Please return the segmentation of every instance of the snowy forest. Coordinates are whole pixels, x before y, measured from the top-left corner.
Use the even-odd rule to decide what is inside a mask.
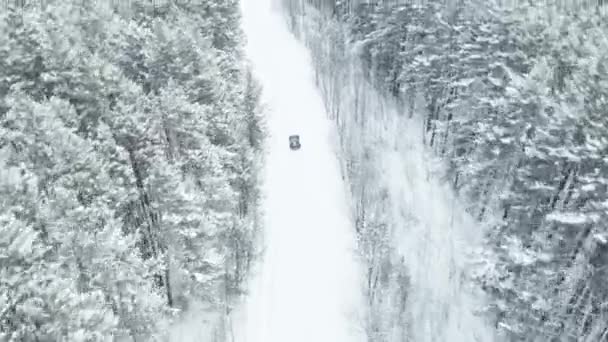
[[[5,1],[0,3],[0,341],[162,341],[169,326],[191,307],[200,308],[210,337],[206,341],[223,341],[225,317],[243,290],[243,282],[258,251],[255,242],[260,231],[258,172],[261,166],[264,125],[258,100],[260,87],[253,79],[243,54],[244,35],[240,27],[239,2],[230,0],[196,2],[59,0],[55,1]]]
[[[340,197],[340,184],[314,187],[289,178],[291,164],[309,168],[294,174],[313,177],[317,170],[333,170],[327,160],[304,154],[309,145],[321,151],[324,145],[302,135],[302,151],[286,151],[291,160],[275,161],[279,190],[274,202],[290,202],[291,189],[299,189],[305,201],[335,191],[318,204],[340,219],[340,208],[349,207],[362,276],[364,316],[359,323],[367,342],[608,341],[608,3],[603,0],[561,1],[474,0],[376,1],[342,0],[278,0],[286,27],[310,52],[315,90],[286,99],[269,98],[286,107],[300,95],[307,101],[319,94],[332,127],[340,169],[350,199],[329,209],[325,203]],[[203,342],[234,342],[233,314],[248,295],[254,267],[263,262],[265,231],[264,177],[269,131],[263,91],[246,53],[247,35],[242,26],[242,0],[42,0],[0,1],[0,341],[181,341],[170,333],[190,314]],[[353,281],[352,289],[341,289],[330,268],[340,264],[338,234],[319,223],[322,219],[295,223],[320,233],[274,252],[311,253],[295,260],[305,265],[282,275],[315,274],[304,261],[323,263],[322,249],[337,260],[328,263],[324,279],[309,279],[319,294],[326,288],[357,292],[359,284]],[[268,275],[264,295],[278,294],[309,303],[307,288],[276,288]],[[286,215],[317,218],[320,214],[291,206]],[[306,90],[306,67],[294,73]],[[279,40],[267,53],[269,57],[283,48]],[[292,84],[272,84],[286,93]],[[280,225],[289,225],[289,219],[276,214]],[[314,131],[318,122],[311,118],[307,127]],[[306,165],[321,160],[330,166]],[[271,277],[285,268],[271,268]],[[306,322],[289,322],[312,329]]]
[[[316,72],[316,82],[323,95],[328,113],[339,129],[344,175],[350,185],[360,251],[365,258],[369,316],[366,329],[370,341],[485,341],[489,338],[461,339],[461,335],[432,335],[443,328],[441,321],[465,322],[456,306],[472,308],[497,338],[512,341],[608,341],[608,114],[608,10],[602,1],[429,1],[283,0],[291,30],[310,48]],[[454,248],[453,242],[437,234],[417,239],[415,227],[420,216],[442,216],[442,204],[417,204],[453,192],[455,207],[461,206],[473,222],[465,223],[465,231],[481,232],[481,242],[471,249],[466,238],[458,246],[465,254],[447,251],[424,252],[406,240],[441,242],[431,248],[446,250]],[[410,158],[409,167],[424,162],[435,166],[425,170],[428,177],[440,179],[447,187],[428,187],[435,192],[420,198],[409,198],[402,193],[410,170],[400,166]],[[440,254],[452,253],[444,279],[429,279]],[[428,159],[412,159],[412,145],[423,143]],[[458,303],[453,299],[465,290],[484,300]],[[433,287],[451,287],[451,293],[432,293],[420,304],[420,296],[433,291]],[[440,234],[451,236],[455,223],[446,225]]]

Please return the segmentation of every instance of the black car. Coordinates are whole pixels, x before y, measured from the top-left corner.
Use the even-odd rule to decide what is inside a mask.
[[[301,147],[299,139],[299,135],[292,135],[290,136],[289,137],[289,145],[290,149],[294,150],[298,150]]]

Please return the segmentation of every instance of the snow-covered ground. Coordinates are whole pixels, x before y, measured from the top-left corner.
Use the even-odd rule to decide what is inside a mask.
[[[308,51],[289,33],[280,13],[272,7],[271,0],[245,0],[243,6],[243,24],[248,41],[247,52],[256,76],[263,86],[263,103],[267,108],[270,135],[264,187],[265,235],[265,256],[251,286],[251,293],[244,308],[234,316],[235,342],[353,342],[364,341],[362,330],[360,271],[355,255],[355,235],[349,212],[347,197],[336,156],[333,149],[335,136],[334,126],[326,116],[321,97],[315,86]],[[292,151],[288,146],[289,134],[300,134],[302,150]]]
[[[471,275],[475,268],[476,253],[481,247],[482,227],[468,215],[449,185],[438,180],[442,165],[437,159],[430,157],[430,151],[425,150],[421,142],[421,123],[415,125],[416,120],[403,119],[404,115],[393,114],[386,116],[394,119],[380,135],[393,138],[391,146],[377,151],[381,165],[379,172],[385,175],[384,181],[393,205],[390,212],[391,218],[397,227],[392,236],[398,255],[402,256],[409,275],[408,303],[410,335],[414,342],[489,342],[496,341],[494,330],[483,317],[475,312],[484,306],[484,295],[472,284]]]

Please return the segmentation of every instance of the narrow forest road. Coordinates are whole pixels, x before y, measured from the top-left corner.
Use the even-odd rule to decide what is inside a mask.
[[[271,0],[245,0],[243,6],[243,24],[248,41],[247,52],[257,78],[263,86],[263,103],[267,109],[270,134],[264,184],[265,237],[266,253],[256,277],[251,285],[251,292],[246,306],[235,320],[235,341],[240,342],[364,342],[360,310],[363,306],[359,280],[360,270],[355,258],[355,234],[349,215],[347,196],[331,140],[335,134],[332,122],[326,118],[321,96],[315,87],[309,53],[289,32],[281,15],[271,4]],[[300,134],[302,150],[291,151],[288,146],[289,134]]]

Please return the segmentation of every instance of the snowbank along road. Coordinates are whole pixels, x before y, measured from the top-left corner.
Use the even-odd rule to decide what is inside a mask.
[[[245,0],[243,6],[243,24],[248,41],[247,52],[257,78],[263,86],[263,103],[266,107],[270,135],[264,185],[265,239],[266,252],[256,277],[252,282],[250,296],[245,309],[235,323],[235,340],[239,342],[324,342],[363,341],[361,317],[362,302],[359,267],[355,257],[355,234],[349,215],[347,196],[331,141],[335,136],[333,125],[326,115],[320,95],[315,87],[308,51],[289,33],[281,15],[270,0]],[[302,147],[299,151],[289,150],[288,139],[290,134],[300,134]]]

